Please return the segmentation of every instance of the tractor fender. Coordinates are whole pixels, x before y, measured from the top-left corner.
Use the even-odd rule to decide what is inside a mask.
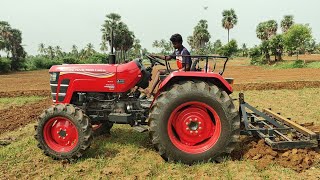
[[[234,91],[233,90],[230,84],[219,74],[211,72],[194,72],[176,71],[171,73],[160,83],[158,91],[161,92],[164,88],[169,86],[179,81],[191,80],[193,79],[205,81],[212,83],[222,89],[228,94],[230,94]]]

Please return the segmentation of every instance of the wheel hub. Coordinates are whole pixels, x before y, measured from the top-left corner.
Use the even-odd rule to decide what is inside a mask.
[[[188,129],[189,127],[190,131],[194,131],[198,130],[199,126],[199,123],[195,120],[191,120],[188,124]]]
[[[206,139],[211,137],[213,133],[215,127],[211,120],[211,119],[206,110],[198,106],[191,106],[179,112],[178,113],[174,121],[173,125],[175,129],[177,134],[179,137],[181,142],[184,144],[192,146],[197,144],[200,143]]]
[[[58,133],[60,137],[66,137],[66,133],[67,135],[66,130],[60,130]]]
[[[191,102],[187,102],[180,105],[173,110],[169,118],[168,123],[168,134],[171,141],[177,148],[187,153],[196,154],[204,152],[214,146],[218,139],[220,135],[221,129],[221,125],[220,118],[214,109],[210,106],[202,102],[192,101]]]

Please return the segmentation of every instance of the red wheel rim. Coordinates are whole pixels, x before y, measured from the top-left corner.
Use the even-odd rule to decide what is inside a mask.
[[[54,117],[49,120],[45,125],[43,131],[45,143],[53,150],[57,152],[69,152],[75,148],[78,142],[78,131],[75,125],[68,118],[62,117]]]
[[[202,153],[208,150],[214,146],[218,139],[220,135],[221,131],[221,122],[219,116],[213,108],[202,102],[193,101],[191,102],[184,103],[174,109],[169,118],[168,125],[168,134],[171,141],[176,147],[182,151],[192,154],[197,154]]]

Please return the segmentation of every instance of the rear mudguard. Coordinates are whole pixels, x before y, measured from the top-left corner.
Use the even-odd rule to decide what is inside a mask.
[[[225,91],[226,93],[230,94],[234,91],[233,90],[230,84],[219,74],[211,72],[192,72],[176,71],[171,73],[160,83],[158,93],[160,92],[167,87],[179,81],[194,80],[194,79],[209,82],[214,84]]]

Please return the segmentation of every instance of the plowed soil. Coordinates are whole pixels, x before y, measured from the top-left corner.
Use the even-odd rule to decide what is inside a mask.
[[[27,91],[10,91],[0,92],[0,97],[12,97],[29,96],[37,96],[50,97],[50,90],[29,90]]]
[[[231,156],[234,160],[243,159],[249,160],[256,161],[256,167],[259,169],[264,169],[270,165],[275,163],[284,167],[292,169],[299,172],[306,170],[310,168],[314,165],[320,163],[320,149],[295,149],[279,151],[279,150],[275,151],[269,146],[265,144],[264,140],[254,140],[251,138],[245,137],[241,142],[241,149],[235,150]]]
[[[0,110],[0,134],[4,132],[13,130],[26,125],[33,121],[37,120],[38,116],[42,113],[44,109],[48,107],[52,104],[52,100],[49,98],[45,99],[38,102],[24,105],[19,107],[15,106],[12,106],[2,110]]]

